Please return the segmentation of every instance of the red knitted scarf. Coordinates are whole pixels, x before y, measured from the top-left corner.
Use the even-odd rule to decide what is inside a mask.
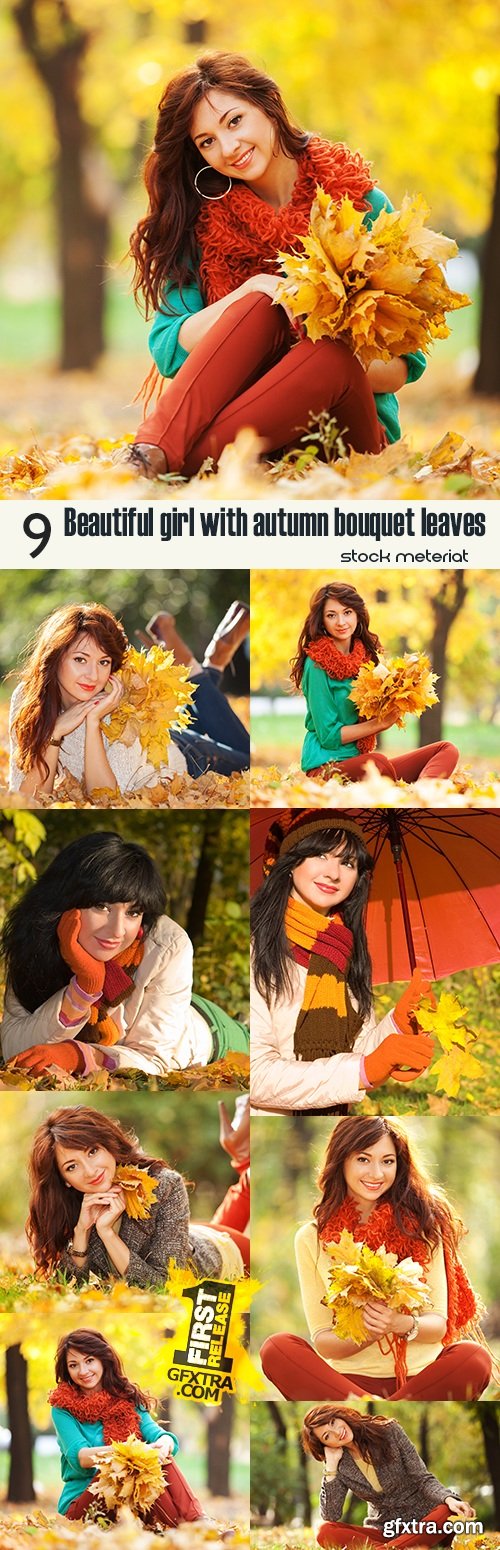
[[[294,1052],[297,1059],[311,1060],[329,1057],[333,1054],[351,1050],[364,1020],[353,1006],[347,987],[347,975],[353,947],[353,934],[338,915],[329,919],[300,901],[290,897],[286,910],[285,919],[285,931],[296,962],[308,969],[303,1001],[294,1032]]]
[[[338,1242],[344,1229],[351,1233],[355,1241],[366,1243],[373,1251],[384,1245],[388,1252],[396,1254],[399,1261],[409,1256],[421,1265],[425,1275],[431,1260],[431,1249],[419,1234],[421,1230],[417,1220],[409,1213],[403,1214],[404,1228],[398,1227],[392,1203],[383,1201],[373,1209],[367,1221],[362,1222],[355,1202],[347,1197],[319,1234],[320,1242]],[[447,1226],[441,1231],[448,1291],[448,1318],[443,1344],[448,1345],[468,1336],[485,1345],[477,1321],[481,1308],[477,1300],[463,1264],[456,1251],[450,1230]],[[407,1342],[396,1335],[386,1338],[394,1356],[395,1374],[400,1384],[407,1379]],[[382,1351],[383,1343],[378,1342]]]
[[[132,994],[135,980],[135,971],[142,960],[144,953],[144,941],[137,937],[134,942],[106,964],[104,984],[101,996],[89,1010],[88,1021],[79,1038],[84,1042],[114,1045],[121,1037],[120,1029],[110,1014],[110,1008],[118,1006]]]
[[[48,1396],[50,1405],[67,1411],[78,1421],[91,1424],[99,1422],[103,1423],[104,1443],[109,1444],[115,1441],[126,1441],[130,1435],[141,1437],[140,1422],[137,1410],[133,1402],[123,1396],[117,1397],[103,1390],[87,1393],[77,1391],[69,1381],[61,1381]]]
[[[328,636],[322,636],[311,642],[305,649],[305,654],[326,672],[327,676],[338,681],[344,681],[349,678],[355,678],[364,662],[370,660],[370,656],[363,643],[359,638],[355,640],[351,650],[345,654],[339,651],[332,638]],[[356,747],[359,753],[368,754],[376,748],[376,739],[373,735],[358,739]]]
[[[289,203],[277,210],[241,182],[234,183],[227,196],[219,200],[204,201],[196,221],[196,235],[200,253],[200,276],[206,304],[210,304],[224,297],[258,272],[278,273],[278,251],[290,251],[307,232],[311,208],[318,184],[338,202],[347,193],[358,210],[366,209],[365,195],[373,185],[369,164],[357,153],[352,153],[344,143],[334,144],[312,135],[298,159],[298,173]]]

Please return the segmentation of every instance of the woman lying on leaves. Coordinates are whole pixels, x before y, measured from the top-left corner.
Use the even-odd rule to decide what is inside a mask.
[[[412,782],[425,778],[445,778],[453,773],[459,758],[459,750],[449,742],[437,742],[400,755],[387,756],[376,752],[376,736],[395,723],[390,718],[361,721],[350,692],[364,662],[378,663],[381,646],[377,636],[370,631],[367,607],[353,586],[335,582],[326,584],[314,593],[300,637],[291,675],[295,688],[304,694],[307,706],[306,733],[302,753],[302,767],[310,777],[325,780],[337,773],[351,780],[362,779],[369,761],[388,779]]]
[[[192,991],[193,949],[186,932],[165,914],[165,891],[157,867],[142,846],[124,841],[116,832],[100,832],[84,835],[66,846],[8,915],[1,939],[8,975],[1,1037],[3,1057],[36,1076],[53,1067],[82,1077],[96,1070],[133,1070],[160,1076],[172,1070],[210,1064],[232,1051],[248,1051],[248,1030],[219,1007]]]
[[[310,1409],[303,1418],[302,1443],[305,1451],[325,1465],[320,1495],[320,1509],[323,1521],[317,1534],[317,1542],[325,1550],[340,1546],[345,1550],[389,1543],[398,1550],[407,1550],[428,1541],[434,1545],[450,1543],[456,1533],[449,1520],[469,1520],[474,1518],[474,1509],[441,1483],[431,1474],[403,1429],[395,1420],[361,1414],[352,1408],[320,1404]],[[361,1528],[339,1522],[347,1492],[368,1504],[368,1516]],[[394,1526],[397,1522],[417,1524],[419,1529],[394,1535]]]
[[[20,681],[11,699],[9,788],[27,795],[53,791],[58,782],[68,776],[83,784],[88,795],[104,788],[129,793],[188,770],[195,777],[210,767],[226,771],[248,767],[247,735],[219,689],[222,668],[248,628],[248,609],[234,603],[209,645],[202,665],[189,654],[194,676],[195,696],[193,718],[197,733],[186,737],[186,755],[182,730],[172,729],[159,769],[152,766],[137,734],[130,742],[107,737],[110,719],[123,700],[123,684],[120,674],[129,645],[123,626],[105,606],[93,604],[69,604],[56,609],[41,626],[29,652]],[[172,633],[182,649],[178,667],[185,666],[185,645],[175,633],[175,623],[169,615],[157,615],[150,623],[156,627],[144,644],[149,647],[156,639],[169,646]],[[182,692],[188,674],[173,667],[181,702],[190,697]]]
[[[117,1510],[90,1488],[98,1476],[100,1465],[112,1457],[112,1443],[125,1442],[131,1437],[141,1441],[157,1454],[163,1471],[163,1489],[159,1480],[159,1494],[149,1509],[139,1514],[147,1527],[176,1528],[179,1523],[201,1521],[206,1515],[174,1460],[179,1444],[174,1434],[160,1427],[151,1414],[155,1401],[126,1376],[119,1355],[100,1333],[90,1329],[78,1329],[63,1337],[57,1348],[55,1367],[56,1386],[49,1396],[53,1422],[61,1455],[62,1491],[57,1510],[69,1519],[95,1518],[97,1513],[114,1521]]]
[[[113,1276],[136,1286],[164,1285],[171,1260],[180,1268],[189,1267],[198,1278],[239,1278],[248,1266],[248,1238],[240,1228],[249,1210],[248,1163],[248,1136],[244,1124],[231,1133],[232,1153],[241,1176],[239,1191],[230,1188],[211,1225],[191,1225],[187,1190],[181,1175],[159,1159],[146,1156],[133,1133],[125,1131],[118,1122],[96,1110],[81,1106],[52,1111],[36,1132],[29,1161],[30,1199],[27,1234],[38,1270],[47,1275],[58,1269],[82,1282],[91,1274],[106,1280]]]
[[[418,1032],[415,1015],[427,989],[418,970],[394,1008],[376,1025],[372,1003],[371,970],[364,920],[373,863],[359,827],[351,818],[324,810],[292,810],[272,825],[267,838],[264,862],[265,880],[252,902],[251,1061],[251,1100],[256,1108],[327,1113],[343,1112],[337,1105],[360,1101],[368,1090],[382,1086],[388,1078],[407,1083],[419,1077],[432,1062],[433,1039]]]
[[[224,52],[205,55],[169,82],[160,103],[154,145],[144,170],[150,207],[131,237],[131,251],[136,267],[135,290],[156,314],[149,345],[160,376],[170,378],[154,410],[140,426],[129,456],[150,478],[170,472],[194,475],[209,456],[216,461],[241,428],[253,427],[267,452],[295,445],[314,414],[334,415],[345,442],[359,452],[376,453],[400,436],[396,391],[422,374],[426,361],[420,352],[370,364],[367,372],[345,343],[325,338],[313,343],[291,324],[283,305],[275,305],[280,251],[296,250],[298,239],[305,235],[318,184],[338,203],[348,194],[369,228],[381,210],[392,208],[361,155],[294,126],[275,82],[244,58]]]
[[[320,1198],[314,1208],[314,1220],[299,1228],[295,1242],[302,1303],[312,1343],[290,1334],[273,1335],[264,1344],[261,1355],[265,1373],[287,1399],[344,1400],[352,1396],[376,1395],[383,1398],[424,1400],[477,1398],[489,1384],[493,1361],[478,1324],[481,1309],[457,1250],[464,1228],[443,1192],[433,1187],[417,1166],[404,1133],[385,1117],[340,1119],[330,1137],[319,1179]],[[410,1258],[419,1265],[431,1301],[420,1314],[394,1310],[381,1297],[364,1303],[362,1314],[367,1338],[360,1344],[336,1336],[333,1318],[324,1302],[332,1263],[326,1246],[340,1241],[343,1231],[375,1252],[383,1246],[400,1261]]]

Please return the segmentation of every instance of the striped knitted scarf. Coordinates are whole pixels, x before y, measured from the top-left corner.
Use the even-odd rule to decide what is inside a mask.
[[[400,1260],[410,1257],[421,1265],[424,1272],[429,1269],[432,1251],[421,1235],[421,1229],[417,1219],[409,1212],[402,1214],[403,1227],[398,1226],[392,1202],[384,1201],[374,1207],[368,1219],[362,1222],[354,1200],[347,1198],[319,1233],[320,1242],[339,1242],[343,1230],[347,1230],[357,1242],[363,1242],[373,1251],[383,1246]],[[473,1290],[464,1266],[457,1252],[450,1227],[445,1223],[441,1230],[448,1291],[448,1312],[446,1333],[443,1338],[444,1347],[462,1339],[471,1338],[484,1347],[486,1343],[479,1326],[478,1320],[483,1309]],[[401,1385],[407,1378],[407,1341],[395,1335],[385,1337],[394,1357],[395,1376]]]
[[[215,303],[258,272],[277,273],[279,269],[278,252],[296,249],[297,242],[308,230],[311,209],[318,184],[339,203],[344,194],[348,194],[358,211],[366,208],[365,197],[373,182],[368,163],[357,153],[352,153],[344,143],[334,144],[312,135],[298,158],[298,172],[290,201],[277,210],[242,182],[235,182],[226,197],[214,201],[204,200],[196,221],[196,233],[200,254],[200,275],[206,304]]]
[[[48,1396],[50,1406],[68,1411],[74,1418],[83,1423],[92,1424],[103,1422],[104,1444],[110,1444],[116,1441],[126,1441],[130,1435],[141,1438],[140,1420],[134,1402],[124,1396],[114,1396],[104,1390],[88,1393],[75,1389],[69,1381],[61,1381]]]
[[[144,955],[144,941],[137,938],[131,945],[107,963],[103,990],[99,1000],[90,1007],[87,1025],[77,1037],[83,1042],[106,1045],[114,1045],[120,1040],[121,1033],[109,1010],[119,1005],[130,996],[134,988],[135,972]]]
[[[363,663],[370,660],[370,656],[363,643],[359,638],[355,640],[351,650],[345,654],[339,651],[333,639],[327,636],[321,636],[316,641],[311,641],[305,649],[305,654],[320,667],[325,671],[328,677],[336,681],[343,681],[349,678],[356,678]],[[376,748],[376,739],[373,735],[358,739],[356,747],[359,753],[368,754]]]
[[[303,1002],[294,1032],[294,1052],[297,1059],[312,1060],[351,1050],[362,1025],[362,1016],[355,1010],[347,989],[347,975],[353,947],[353,935],[338,915],[326,920],[324,915],[300,901],[290,898],[285,912],[285,933],[292,946],[295,963],[308,968]]]

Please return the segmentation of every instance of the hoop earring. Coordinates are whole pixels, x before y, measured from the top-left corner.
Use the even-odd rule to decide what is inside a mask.
[[[228,188],[221,193],[212,195],[205,194],[198,188],[198,179],[201,174],[207,172],[214,170],[207,165],[199,169],[194,179],[194,187],[199,195],[210,202],[219,200],[225,197],[230,191],[232,187],[232,179],[228,176]]]

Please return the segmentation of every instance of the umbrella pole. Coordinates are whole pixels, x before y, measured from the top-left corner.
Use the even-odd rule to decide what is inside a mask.
[[[402,861],[402,843],[398,817],[395,813],[389,810],[387,814],[388,827],[391,850],[397,874],[403,921],[411,971],[416,969],[416,959],[413,942],[407,894]]]

